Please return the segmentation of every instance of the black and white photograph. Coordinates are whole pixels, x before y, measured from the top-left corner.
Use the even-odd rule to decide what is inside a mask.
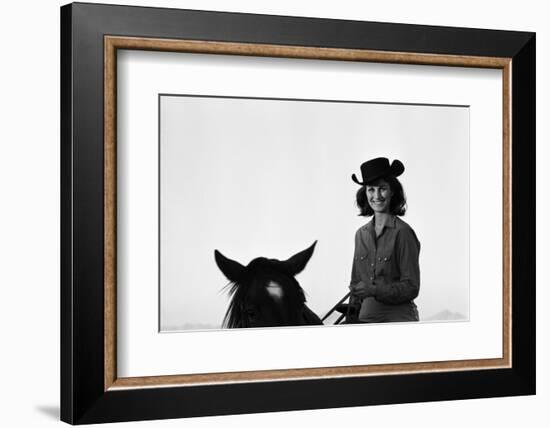
[[[186,52],[197,47],[190,41],[181,52],[132,50],[135,40],[112,37],[107,41],[120,47],[109,56],[116,64],[116,220],[116,229],[116,266],[116,327],[116,372],[120,378],[248,372],[335,367],[343,374],[350,367],[385,367],[390,364],[434,362],[458,367],[458,361],[481,361],[491,367],[507,354],[502,322],[506,301],[503,285],[506,261],[498,256],[506,245],[504,231],[503,154],[503,74],[501,69],[298,58],[232,55],[225,44],[213,53]],[[224,350],[224,358],[201,350],[214,345]]]
[[[463,105],[407,104],[343,100],[259,98],[159,93],[159,330],[166,333],[227,328],[318,326],[404,322],[467,322],[469,318],[469,214],[470,210],[469,151],[469,106]]]
[[[122,427],[184,428],[379,427],[466,428],[489,423],[500,428],[517,428],[527,421],[547,421],[550,397],[548,284],[550,163],[548,114],[550,31],[544,2],[463,1],[452,6],[433,0],[380,2],[267,0],[91,0],[84,2],[30,0],[3,6],[2,128],[2,358],[4,395],[1,425],[9,428],[122,423]]]

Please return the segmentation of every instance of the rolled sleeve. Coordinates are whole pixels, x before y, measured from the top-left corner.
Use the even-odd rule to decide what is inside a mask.
[[[361,281],[359,270],[357,265],[358,259],[357,253],[355,253],[353,259],[352,268],[351,273],[350,286],[357,284]],[[349,299],[349,304],[353,306],[357,306],[361,304],[362,299],[352,294]],[[357,251],[359,245],[360,235],[358,230],[355,236],[355,251]]]
[[[357,253],[359,237],[359,231],[357,231],[355,235],[355,253],[353,259],[351,274],[350,285],[352,285],[356,284],[360,282],[360,275],[358,271],[357,262]]]

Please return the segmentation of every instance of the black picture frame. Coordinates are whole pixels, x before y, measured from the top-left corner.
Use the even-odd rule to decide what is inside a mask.
[[[523,395],[535,393],[535,115],[535,33],[275,16],[76,3],[61,7],[61,420],[77,424],[338,407]],[[169,387],[105,390],[104,319],[104,35],[331,48],[428,54],[511,58],[511,116],[512,206],[522,206],[521,210],[512,210],[511,226],[512,258],[511,335],[512,363],[510,368],[353,377]]]

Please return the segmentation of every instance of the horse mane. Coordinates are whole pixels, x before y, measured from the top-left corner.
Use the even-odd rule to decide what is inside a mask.
[[[223,321],[222,326],[228,328],[240,328],[242,321],[240,316],[240,312],[238,308],[239,305],[242,304],[243,298],[237,298],[237,291],[240,285],[236,282],[230,282],[224,289],[230,288],[228,292],[231,297],[231,299],[224,317]]]

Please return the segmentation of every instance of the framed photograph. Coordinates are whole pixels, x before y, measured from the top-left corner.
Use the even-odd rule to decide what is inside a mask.
[[[76,424],[535,394],[535,33],[75,3],[61,7],[61,249],[61,419]]]

